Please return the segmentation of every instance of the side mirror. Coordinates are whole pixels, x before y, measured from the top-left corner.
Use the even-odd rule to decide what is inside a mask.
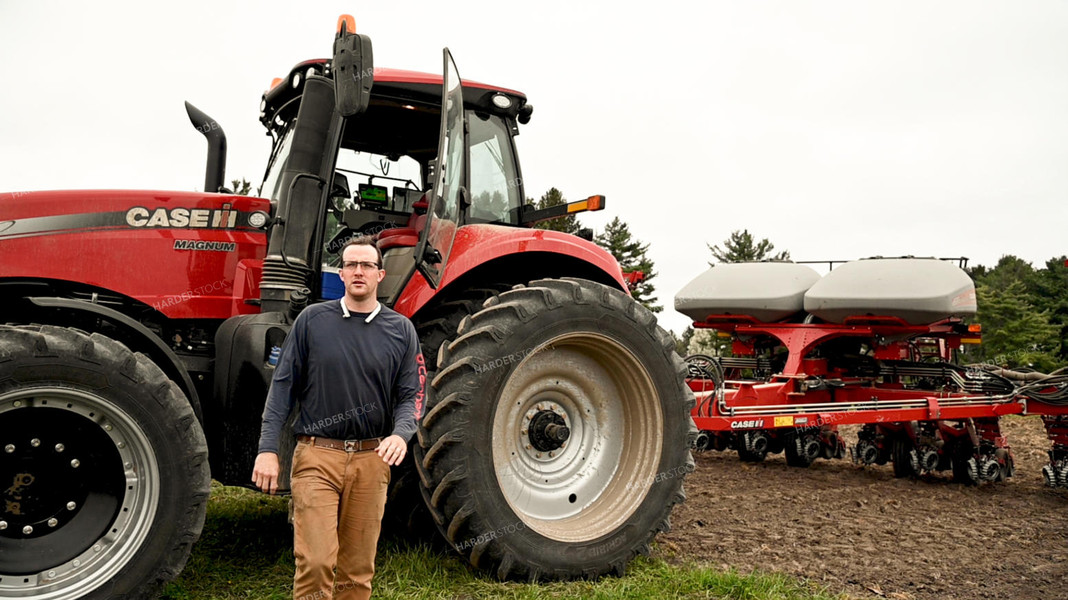
[[[342,197],[347,200],[351,200],[352,196],[346,176],[340,173],[334,173],[330,196],[332,198]]]
[[[371,88],[373,84],[373,61],[371,41],[369,37],[355,33],[354,17],[343,14],[339,19],[337,36],[334,43],[334,55],[332,66],[335,88],[336,109],[345,118],[365,111],[369,105]]]

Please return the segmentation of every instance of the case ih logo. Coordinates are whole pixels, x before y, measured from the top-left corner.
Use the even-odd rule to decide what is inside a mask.
[[[764,419],[758,419],[756,420],[749,420],[733,421],[730,425],[731,429],[738,429],[761,428],[764,426]]]
[[[126,212],[126,223],[132,227],[161,228],[235,228],[239,211],[231,209],[231,204],[224,204],[221,209],[197,209],[181,207],[168,210],[162,207],[151,210],[145,207],[133,207]]]

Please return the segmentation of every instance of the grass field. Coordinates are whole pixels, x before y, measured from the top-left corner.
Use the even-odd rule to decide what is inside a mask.
[[[379,545],[374,584],[374,598],[471,598],[533,599],[550,598],[635,599],[656,598],[724,598],[744,600],[819,600],[837,598],[813,585],[777,575],[734,573],[696,566],[676,566],[657,559],[640,559],[633,562],[625,577],[606,577],[599,581],[540,584],[501,583],[473,571],[453,553],[422,545],[412,545],[385,538]],[[163,598],[174,600],[239,599],[276,600],[290,599],[293,565],[291,530],[287,522],[287,500],[222,485],[213,485],[204,532],[180,578],[166,587]]]

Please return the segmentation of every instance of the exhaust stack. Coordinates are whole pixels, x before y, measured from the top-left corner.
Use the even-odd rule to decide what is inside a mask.
[[[191,122],[198,132],[206,137],[208,144],[208,151],[204,187],[204,191],[213,193],[221,191],[224,185],[226,154],[226,138],[223,130],[216,120],[186,101],[185,107]]]

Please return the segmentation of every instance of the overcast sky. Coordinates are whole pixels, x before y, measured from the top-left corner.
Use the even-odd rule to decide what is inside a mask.
[[[651,248],[664,326],[681,332],[688,320],[671,309],[674,293],[708,266],[708,243],[721,243],[733,230],[747,228],[800,260],[848,259],[875,255],[970,256],[972,263],[993,264],[1002,254],[1014,254],[1039,265],[1068,251],[1068,1],[988,2],[680,2],[579,4],[575,2],[297,2],[65,3],[0,1],[0,190],[82,188],[201,189],[207,144],[188,122],[181,102],[187,99],[218,120],[229,137],[227,176],[260,182],[270,146],[257,117],[261,93],[300,60],[329,55],[338,13],[354,13],[358,30],[373,37],[375,66],[440,72],[442,46],[451,47],[462,77],[525,91],[536,111],[518,140],[528,196],[536,197],[555,185],[570,199],[605,193],[608,209],[582,218],[596,230],[617,215]]]

